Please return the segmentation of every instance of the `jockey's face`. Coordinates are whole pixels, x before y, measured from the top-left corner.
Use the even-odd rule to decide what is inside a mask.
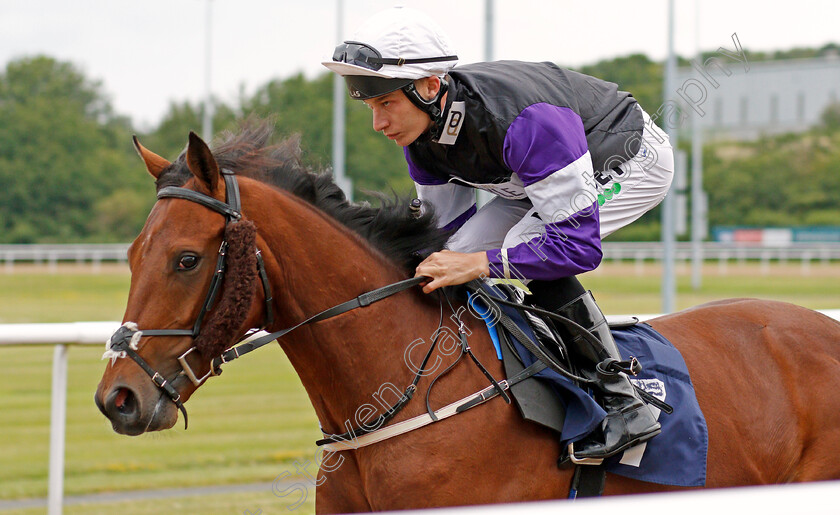
[[[414,105],[401,89],[379,97],[363,100],[373,110],[373,127],[375,131],[381,132],[390,139],[394,140],[396,144],[403,147],[408,146],[431,127],[432,122],[429,116]],[[432,98],[437,92],[440,87],[440,81],[438,77],[431,77],[414,81],[418,91],[424,98]]]

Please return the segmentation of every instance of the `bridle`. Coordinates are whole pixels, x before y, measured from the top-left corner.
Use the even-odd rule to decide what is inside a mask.
[[[149,375],[156,386],[163,390],[184,416],[185,430],[188,426],[187,413],[179,393],[165,377],[154,369],[136,352],[141,338],[148,336],[188,336],[195,340],[199,335],[206,313],[212,309],[224,279],[227,259],[228,243],[224,237],[219,249],[216,268],[200,311],[191,329],[140,329],[135,323],[126,322],[112,335],[106,344],[106,351],[102,359],[110,358],[114,362],[117,358],[129,357]],[[200,386],[208,377],[218,375],[222,372],[221,365],[259,348],[304,325],[333,317],[356,308],[363,307],[410,288],[428,279],[423,277],[415,277],[364,293],[355,298],[332,307],[310,317],[294,326],[233,346],[211,361],[209,372],[198,378],[187,361],[187,356],[198,348],[194,345],[177,358],[181,368],[176,377],[183,375],[190,379],[196,386]],[[223,169],[221,173],[226,185],[226,203],[207,195],[187,188],[170,186],[162,188],[157,192],[157,199],[170,198],[182,199],[197,203],[225,216],[227,224],[236,224],[242,219],[240,190],[234,171]],[[271,325],[274,319],[271,288],[260,251],[255,247],[258,271],[264,293],[266,318],[262,328]],[[260,329],[254,329],[245,334],[246,338]]]
[[[146,336],[189,336],[195,340],[199,335],[206,314],[212,309],[224,279],[229,245],[224,236],[218,252],[215,271],[200,311],[191,329],[138,329],[136,324],[129,322],[122,325],[110,338],[103,358],[111,358],[112,362],[117,358],[128,357],[138,364],[152,379],[156,386],[165,392],[183,414],[186,428],[188,424],[187,413],[177,391],[163,375],[153,369],[136,351],[140,338]],[[235,224],[242,220],[240,191],[234,172],[224,169],[221,173],[226,185],[226,202],[222,202],[208,195],[182,187],[164,187],[157,192],[157,199],[170,198],[183,199],[200,204],[226,217],[226,224]],[[262,283],[265,300],[266,317],[264,327],[273,322],[272,294],[261,253],[256,249],[258,273]],[[177,358],[182,368],[178,375],[185,375],[198,387],[208,376],[221,374],[221,368],[212,366],[203,377],[197,377],[187,361],[187,356],[198,348],[194,345]]]

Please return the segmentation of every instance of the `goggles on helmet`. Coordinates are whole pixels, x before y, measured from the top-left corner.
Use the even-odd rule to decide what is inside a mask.
[[[415,64],[445,61],[454,61],[459,59],[457,55],[422,58],[383,58],[378,50],[364,43],[353,41],[346,41],[336,47],[332,59],[333,61],[351,64],[375,71],[381,69],[383,65],[392,65],[401,66],[405,64]]]

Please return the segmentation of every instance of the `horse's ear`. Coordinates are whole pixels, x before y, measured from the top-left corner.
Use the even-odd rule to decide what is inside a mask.
[[[208,146],[201,138],[191,131],[189,134],[189,142],[186,154],[186,159],[189,170],[213,193],[218,190],[220,178],[219,167]]]
[[[169,161],[143,147],[136,136],[133,136],[133,141],[135,149],[138,154],[143,160],[149,173],[156,179],[158,178],[162,171],[171,165]]]

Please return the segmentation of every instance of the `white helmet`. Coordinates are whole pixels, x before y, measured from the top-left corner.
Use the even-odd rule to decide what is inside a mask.
[[[404,87],[417,79],[432,76],[443,76],[456,64],[458,59],[446,34],[430,17],[420,11],[403,7],[395,7],[378,13],[372,17],[349,39],[336,47],[331,61],[321,62],[329,69],[345,77],[351,97],[358,99],[367,99],[383,95]]]

